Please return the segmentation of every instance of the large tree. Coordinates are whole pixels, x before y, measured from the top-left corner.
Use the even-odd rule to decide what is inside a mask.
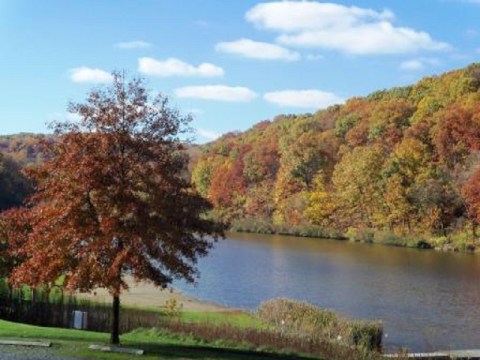
[[[107,288],[113,297],[113,318],[111,343],[119,344],[119,323],[120,293],[128,288],[125,278],[127,274],[138,280],[149,280],[159,287],[166,287],[175,277],[193,281],[196,274],[195,264],[199,256],[206,255],[214,240],[223,235],[221,226],[202,216],[211,205],[195,191],[185,174],[188,160],[178,136],[187,131],[189,119],[170,107],[166,98],[159,95],[152,101],[140,78],[126,83],[122,75],[114,74],[113,84],[90,92],[85,103],[70,103],[69,111],[79,116],[79,121],[56,124],[57,141],[46,145],[48,160],[28,172],[36,185],[36,193],[30,198],[27,215],[20,211],[22,219],[28,218],[29,224],[27,233],[9,232],[9,244],[22,244],[19,248],[10,249],[23,261],[11,272],[11,281],[16,285],[27,284],[33,286],[51,284],[63,275],[65,288],[87,292],[97,287]],[[19,211],[11,211],[4,217],[5,229],[18,224]]]

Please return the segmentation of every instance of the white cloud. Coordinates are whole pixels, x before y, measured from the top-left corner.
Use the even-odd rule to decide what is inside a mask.
[[[263,97],[267,101],[283,107],[293,107],[312,108],[316,109],[321,108],[325,108],[334,104],[339,104],[344,102],[344,100],[333,93],[317,90],[284,90],[282,91],[278,91],[266,93]]]
[[[65,116],[66,120],[67,120],[71,122],[78,122],[83,119],[82,116],[77,113],[67,113]]]
[[[253,100],[257,96],[255,92],[245,87],[233,87],[222,85],[209,85],[205,86],[188,86],[175,89],[175,95],[180,98],[195,98],[205,100],[215,100],[229,102],[247,102]]]
[[[353,6],[349,7],[332,3],[323,3],[312,1],[283,1],[258,4],[246,13],[246,20],[259,27],[280,32],[277,41],[283,45],[314,48],[321,48],[341,51],[346,53],[363,55],[372,54],[393,54],[412,53],[424,50],[438,51],[450,49],[450,44],[433,40],[428,33],[405,27],[397,27],[393,25],[394,15],[390,10],[377,11]]]
[[[62,122],[66,121],[73,122],[79,122],[82,118],[79,114],[75,113],[74,113],[54,112],[56,113],[49,114],[47,118],[49,122],[55,122],[59,121]]]
[[[115,47],[122,49],[137,49],[148,48],[152,46],[150,43],[143,41],[139,40],[137,41],[121,42],[116,44]]]
[[[292,32],[317,29],[316,30],[344,27],[351,27],[366,21],[378,21],[393,20],[394,14],[390,11],[386,10],[379,12],[369,9],[364,9],[356,7],[347,7],[342,5],[331,3],[321,3],[313,1],[280,1],[276,2],[264,3],[255,6],[246,13],[246,20],[260,27],[268,29],[288,32]]]
[[[438,59],[430,58],[415,58],[417,59],[413,59],[405,61],[400,64],[400,68],[403,70],[408,71],[417,71],[422,70],[427,67],[430,66],[437,66],[441,65],[441,63]]]
[[[150,75],[165,77],[176,76],[189,76],[212,77],[224,76],[224,71],[222,68],[210,63],[203,63],[198,66],[194,66],[176,58],[171,58],[164,60],[158,60],[148,57],[143,57],[139,59],[139,72]]]
[[[243,57],[264,60],[274,60],[295,61],[300,58],[300,53],[292,51],[281,46],[264,42],[259,42],[248,39],[240,39],[235,41],[218,43],[215,47],[216,51],[239,55]]]
[[[217,132],[199,128],[199,129],[196,130],[197,135],[209,141],[212,141],[220,137],[222,135],[218,133]]]
[[[423,69],[424,65],[420,60],[416,59],[412,60],[405,61],[400,64],[400,68],[403,70],[414,71]]]
[[[113,75],[103,70],[94,68],[87,67],[83,66],[84,67],[78,67],[70,70],[70,77],[73,82],[82,83],[107,83],[113,81]]]

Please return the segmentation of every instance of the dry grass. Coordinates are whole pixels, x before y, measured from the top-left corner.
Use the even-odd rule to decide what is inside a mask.
[[[309,303],[284,299],[274,299],[263,303],[257,310],[257,315],[264,321],[287,334],[300,334],[317,339],[329,341],[335,341],[344,345],[371,350],[381,350],[383,332],[383,328],[381,322],[363,321],[353,321],[339,316],[335,313],[329,310],[322,309]]]

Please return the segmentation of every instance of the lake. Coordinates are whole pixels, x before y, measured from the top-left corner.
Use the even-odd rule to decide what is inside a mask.
[[[280,297],[302,300],[339,312],[352,318],[382,320],[384,325],[384,346],[387,350],[404,347],[414,351],[480,348],[480,256],[352,243],[345,241],[250,234],[229,233],[226,240],[219,241],[209,255],[198,262],[201,275],[196,287],[179,282],[174,285],[187,294],[202,299],[230,306],[252,310],[265,300]]]

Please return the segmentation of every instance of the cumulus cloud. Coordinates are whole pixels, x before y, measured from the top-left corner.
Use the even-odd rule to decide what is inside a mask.
[[[149,75],[165,77],[178,76],[188,76],[211,77],[224,76],[224,70],[220,67],[210,63],[203,63],[197,66],[192,65],[175,58],[171,58],[164,60],[158,60],[148,57],[143,57],[139,59],[139,64],[138,68],[139,72]]]
[[[218,133],[217,132],[199,128],[199,129],[196,130],[197,135],[209,141],[212,141],[220,137],[222,135]]]
[[[292,32],[301,30],[326,29],[340,27],[350,27],[365,21],[378,21],[393,20],[394,14],[390,11],[386,10],[379,12],[373,10],[354,7],[347,7],[342,5],[331,3],[323,3],[312,1],[277,1],[279,2],[262,3],[255,6],[247,12],[245,16],[247,21],[251,22],[260,27],[273,30]]]
[[[404,70],[412,71],[419,70],[423,69],[424,65],[421,61],[417,59],[412,59],[414,60],[408,60],[401,63],[400,66],[401,69]]]
[[[253,100],[257,96],[255,92],[245,87],[234,87],[223,85],[208,85],[204,86],[188,86],[175,89],[175,95],[180,98],[193,98],[205,100],[214,100],[228,102],[247,102]]]
[[[255,6],[246,13],[245,19],[258,27],[279,32],[278,43],[289,46],[330,49],[352,54],[364,55],[371,54],[393,54],[412,53],[424,50],[437,51],[450,49],[450,44],[433,40],[428,33],[405,27],[398,27],[393,24],[395,16],[390,10],[379,11],[351,6],[345,6],[333,3],[323,3],[312,1],[282,1],[278,2],[262,3]]]
[[[312,90],[285,90],[266,93],[263,97],[267,101],[282,107],[295,107],[319,109],[320,108],[325,108],[331,105],[343,103],[343,99],[332,93],[318,90],[310,89]]]
[[[430,58],[417,58],[415,59],[407,60],[401,63],[400,65],[400,69],[407,71],[417,71],[422,70],[429,66],[437,66],[441,64],[441,63],[438,59]]]
[[[126,50],[133,49],[137,49],[148,48],[152,46],[150,43],[143,41],[139,40],[137,41],[119,42],[114,46],[120,49],[128,49]]]
[[[84,66],[80,67],[74,68],[70,70],[70,77],[73,82],[80,83],[107,83],[113,81],[113,75],[103,70]]]
[[[221,42],[216,45],[215,49],[220,52],[233,54],[248,58],[264,60],[272,60],[295,61],[300,58],[300,54],[278,45],[264,42],[260,42],[247,39],[239,39],[239,40],[228,42]]]

